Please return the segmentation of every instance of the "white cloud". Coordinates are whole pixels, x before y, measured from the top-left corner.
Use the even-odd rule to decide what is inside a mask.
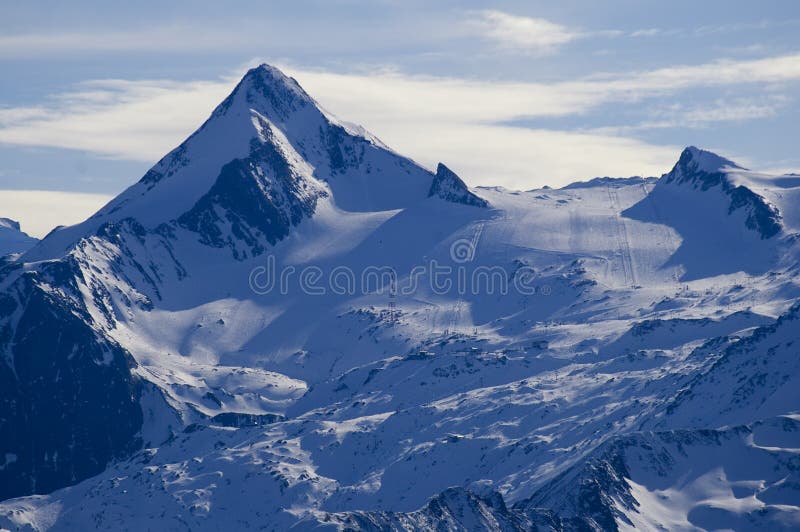
[[[42,119],[47,117],[47,110],[43,107],[29,107],[7,108],[0,107],[0,128],[29,120]]]
[[[16,220],[20,222],[22,230],[34,237],[41,238],[58,225],[71,225],[81,222],[98,210],[112,198],[108,195],[50,191],[28,190],[0,190],[0,212],[2,216]]]
[[[719,99],[701,106],[695,106],[687,107],[678,103],[672,104],[662,108],[654,107],[649,110],[650,120],[637,124],[595,128],[590,130],[593,134],[609,135],[607,134],[628,135],[638,131],[656,129],[679,128],[704,128],[716,124],[727,122],[740,122],[776,116],[780,110],[790,102],[789,98],[779,95],[760,98]]]
[[[290,55],[317,54],[322,50],[329,54],[364,53],[364,43],[369,43],[372,51],[383,49],[396,51],[398,47],[427,47],[430,51],[441,50],[441,44],[464,36],[463,25],[436,16],[426,17],[399,16],[385,18],[381,24],[360,24],[357,19],[347,20],[341,24],[332,24],[329,18],[303,15],[298,17],[267,7],[267,17],[251,13],[244,17],[239,13],[230,10],[221,18],[207,14],[199,20],[189,18],[178,22],[156,21],[145,26],[114,27],[118,24],[128,24],[127,20],[118,20],[100,27],[85,26],[74,30],[65,31],[56,26],[49,30],[44,27],[35,31],[14,33],[6,32],[0,34],[0,58],[24,59],[46,57],[89,57],[99,55],[119,55],[125,53],[162,55],[173,54],[202,57],[223,52],[244,53],[251,54],[255,51],[269,50],[273,53]]]
[[[180,25],[166,25],[156,27],[106,31],[62,32],[8,34],[0,36],[0,57],[8,57],[19,58],[46,55],[60,55],[80,53],[89,54],[111,52],[163,52],[167,50],[174,52],[189,52],[194,53],[224,49],[246,49],[252,45],[253,31],[223,31],[218,28],[207,28],[201,29]]]
[[[650,28],[644,29],[634,31],[630,33],[630,37],[649,37],[656,36],[662,33],[662,30],[658,28]]]
[[[82,150],[116,158],[145,161],[155,161],[180,142],[201,124],[212,108],[224,98],[233,86],[233,81],[193,82],[104,80],[84,83],[75,91],[59,95],[40,108],[0,109],[0,143],[35,146],[46,146]]]
[[[477,30],[478,34],[491,41],[503,48],[538,55],[553,53],[559,47],[579,37],[579,33],[575,32],[564,26],[544,19],[513,15],[495,10],[475,11],[468,21],[469,25]]]
[[[395,149],[431,167],[441,159],[459,169],[471,184],[498,184],[518,188],[558,184],[593,175],[657,174],[667,169],[677,154],[678,147],[653,146],[621,135],[632,131],[595,130],[590,132],[569,132],[507,127],[501,123],[524,117],[566,116],[582,113],[604,103],[669,95],[690,88],[757,83],[785,82],[800,79],[800,54],[745,61],[722,61],[690,66],[678,66],[630,74],[594,76],[570,82],[540,83],[493,82],[407,75],[384,71],[366,74],[342,74],[293,68],[285,69],[328,109],[344,119],[363,124]],[[235,77],[211,81],[178,82],[158,80],[144,81],[107,80],[88,82],[37,107],[0,109],[0,143],[80,149],[106,156],[155,162],[192,132],[235,85]],[[765,107],[695,110],[693,120],[706,122],[744,119],[769,112]]]
[[[683,116],[686,122],[691,125],[705,125],[711,123],[739,121],[743,121],[771,117],[776,115],[781,106],[779,102],[769,103],[764,103],[745,101],[731,103],[723,101],[717,101],[714,105],[706,107],[698,107],[687,111]]]
[[[501,185],[511,188],[529,189],[547,184],[555,186],[598,175],[660,174],[671,166],[679,152],[679,147],[661,147],[612,135],[511,127],[499,124],[523,116],[562,116],[584,111],[596,103],[581,91],[563,92],[546,85],[518,83],[487,83],[462,80],[403,76],[391,73],[367,76],[348,75],[287,69],[326,108],[343,118],[362,124],[396,150],[431,168],[440,160],[455,169],[472,185]]]
[[[694,87],[708,87],[751,83],[778,82],[800,79],[800,54],[796,53],[781,56],[769,57],[761,59],[740,61],[724,60],[699,65],[667,67],[623,77],[615,81],[608,80],[606,86],[607,90],[636,93],[646,92],[657,93],[659,89],[672,91]]]
[[[597,176],[661,175],[674,164],[682,146],[655,146],[639,140],[612,135],[468,124],[458,126],[430,123],[415,127],[411,125],[393,130],[393,144],[404,153],[418,153],[417,160],[431,168],[441,160],[458,173],[471,185],[500,185],[514,189],[532,189],[546,185],[559,186]],[[425,130],[425,138],[420,138],[420,130]]]
[[[469,34],[476,34],[505,48],[537,54],[550,52],[577,37],[577,33],[563,26],[544,19],[519,16],[493,10],[469,12],[465,24],[446,19],[416,20],[412,28],[402,22],[389,21],[379,26],[345,27],[318,22],[311,19],[284,24],[272,17],[259,21],[237,19],[235,23],[224,25],[206,23],[201,26],[176,23],[145,27],[97,29],[93,30],[37,32],[0,35],[0,58],[24,58],[48,55],[62,56],[125,52],[160,53],[166,52],[195,54],[221,51],[240,51],[289,46],[296,50],[319,48],[324,45],[329,49],[353,50],[362,47],[364,41],[389,45],[413,42],[417,44],[439,42]],[[298,30],[305,35],[301,42],[295,39]]]

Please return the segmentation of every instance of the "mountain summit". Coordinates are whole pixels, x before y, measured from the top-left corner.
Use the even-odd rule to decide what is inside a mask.
[[[105,210],[109,214],[120,208],[128,210],[127,203],[148,192],[147,209],[157,211],[153,205],[169,201],[171,213],[180,214],[188,211],[215,183],[223,166],[234,160],[246,160],[255,165],[266,163],[273,168],[263,168],[266,179],[282,171],[289,172],[310,188],[325,188],[332,194],[334,203],[344,210],[362,211],[398,208],[423,197],[432,179],[431,173],[393,152],[362,129],[344,125],[327,113],[291,78],[268,64],[249,70],[233,91],[214,111],[211,116],[197,131],[150,170],[141,181]]]
[[[325,111],[292,79],[270,65],[262,65],[248,71],[232,92],[213,112],[202,126],[149,170],[142,178],[84,223],[57,231],[27,256],[31,261],[58,256],[80,239],[96,233],[102,226],[127,221],[137,224],[144,230],[167,234],[183,228],[195,233],[201,242],[216,247],[230,247],[237,258],[259,254],[286,236],[291,228],[312,216],[322,198],[335,209],[350,212],[372,212],[404,208],[425,199],[434,177],[431,172],[391,150],[362,128],[341,122]]]
[[[12,253],[18,253],[26,251],[37,242],[37,239],[31,237],[22,231],[19,222],[6,218],[0,218],[0,257]]]
[[[734,162],[715,153],[692,146],[684,148],[671,174],[676,173],[687,176],[702,173],[712,174],[734,170],[746,170]]]
[[[781,216],[779,210],[756,191],[746,179],[737,176],[747,176],[748,170],[727,159],[709,151],[690,146],[683,150],[678,161],[670,172],[662,176],[658,186],[675,185],[705,192],[716,191],[723,196],[728,214],[744,213],[746,227],[755,232],[763,239],[768,239],[778,234],[782,228]]]

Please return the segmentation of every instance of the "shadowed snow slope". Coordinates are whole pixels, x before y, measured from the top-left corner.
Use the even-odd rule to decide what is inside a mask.
[[[292,79],[266,65],[251,70],[201,128],[122,194],[84,223],[55,231],[31,250],[0,265],[0,434],[0,496],[0,527],[29,530],[144,529],[207,530],[257,528],[504,530],[640,529],[790,529],[798,525],[797,450],[798,246],[800,182],[750,171],[708,152],[689,147],[662,178],[598,179],[557,190],[510,191],[493,187],[474,192],[442,164],[434,174],[393,152],[369,133],[328,116]]]
[[[670,225],[681,235],[682,243],[668,264],[681,264],[686,269],[683,279],[694,279],[741,271],[757,274],[765,273],[775,261],[783,228],[781,211],[766,199],[762,187],[768,194],[778,187],[768,185],[759,187],[745,181],[749,173],[732,162],[709,152],[690,147],[684,150],[672,171],[662,176],[648,196],[624,212],[625,217],[652,223]]]

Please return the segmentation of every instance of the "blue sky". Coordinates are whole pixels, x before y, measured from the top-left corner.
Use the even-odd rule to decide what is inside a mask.
[[[585,1],[535,2],[374,1],[332,0],[283,2],[79,2],[0,2],[0,216],[17,217],[37,237],[57,223],[75,223],[139,178],[159,158],[193,132],[249,66],[266,61],[287,70],[327,109],[345,120],[361,123],[391,146],[428,167],[444,161],[473,185],[496,185],[525,189],[605,175],[657,175],[668,170],[682,147],[691,144],[717,150],[746,166],[774,172],[800,171],[796,137],[800,114],[800,3],[794,1],[730,2]]]

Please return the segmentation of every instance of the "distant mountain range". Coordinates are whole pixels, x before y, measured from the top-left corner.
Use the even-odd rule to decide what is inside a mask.
[[[325,112],[295,81],[267,64],[251,70],[197,131],[119,196],[82,224],[57,229],[37,243],[10,221],[0,225],[0,276],[0,530],[241,530],[245,529],[450,530],[795,530],[800,528],[800,286],[800,176],[755,173],[708,151],[688,146],[668,173],[656,178],[600,178],[559,189],[518,190],[471,188],[443,163],[433,172],[390,150],[376,137]]]

